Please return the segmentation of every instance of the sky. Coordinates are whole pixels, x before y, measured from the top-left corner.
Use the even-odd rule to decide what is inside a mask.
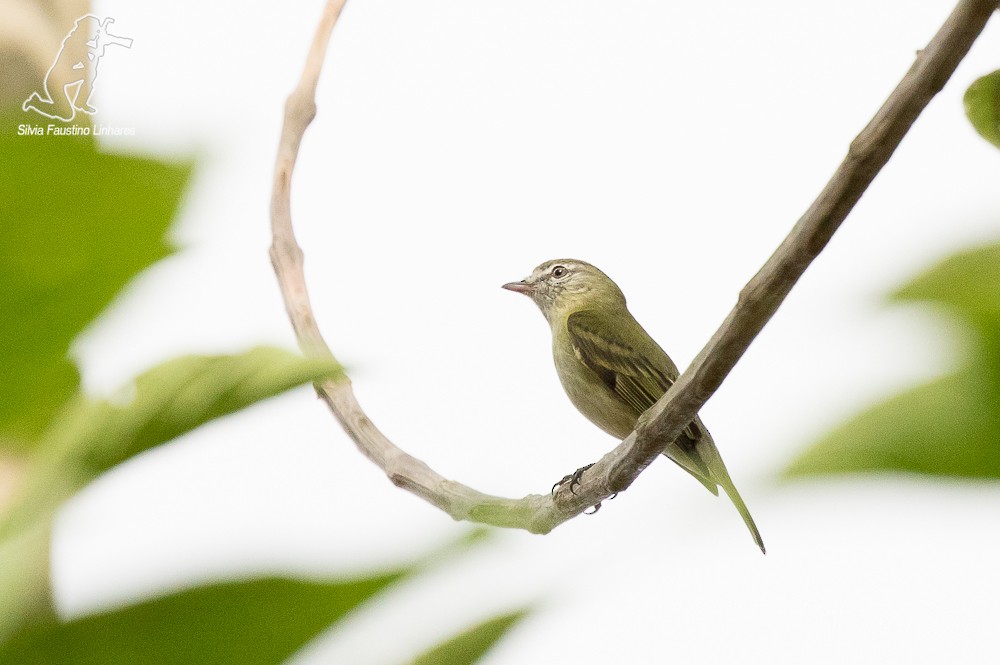
[[[702,3],[544,0],[506,2],[350,0],[333,36],[317,96],[318,116],[306,134],[292,186],[292,208],[318,322],[371,419],[400,446],[444,475],[486,492],[514,497],[546,491],[557,478],[599,457],[616,443],[574,411],[555,378],[545,320],[528,300],[499,288],[549,258],[574,257],[599,265],[623,290],[636,317],[683,369],[734,306],[738,295],[826,182],[848,147],[952,9],[945,1]],[[291,663],[396,664],[480,618],[529,603],[538,609],[482,662],[651,662],[724,663],[963,662],[996,652],[1000,486],[888,475],[782,483],[779,471],[812,441],[868,404],[955,367],[962,341],[946,319],[926,307],[887,305],[885,295],[951,252],[1000,238],[996,177],[1000,154],[971,130],[962,113],[962,93],[972,80],[1000,66],[1000,22],[995,18],[943,92],[933,101],[833,240],[701,413],[769,547],[761,557],[733,507],[663,460],[596,516],[575,518],[545,537],[511,531],[395,591],[295,655]],[[74,347],[89,392],[111,395],[138,373],[178,354],[236,352],[258,344],[295,345],[267,255],[270,184],[284,100],[298,79],[322,2],[271,5],[177,1],[167,10],[120,1],[95,2],[94,14],[115,18],[115,33],[133,39],[132,49],[108,52],[97,85],[97,124],[134,128],[134,136],[103,138],[106,148],[198,162],[174,234],[180,252],[144,273]],[[307,387],[196,431],[109,472],[70,501],[59,514],[52,548],[56,604],[67,617],[196,582],[268,571],[344,576],[404,562],[465,533],[465,526],[394,486],[358,451]]]

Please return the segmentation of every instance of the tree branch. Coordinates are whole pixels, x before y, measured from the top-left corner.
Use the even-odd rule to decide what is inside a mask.
[[[610,488],[627,487],[641,470],[663,450],[662,440],[672,441],[716,390],[778,308],[805,270],[822,250],[886,163],[921,112],[943,87],[982,31],[991,15],[1000,5],[996,0],[961,0],[873,118],[850,145],[848,154],[819,195],[775,252],[741,292],[737,304],[689,368],[662,398],[638,421],[636,449],[627,459],[637,470],[622,466],[611,471]]]
[[[317,384],[317,391],[364,455],[385,471],[393,483],[421,497],[457,519],[544,533],[628,486],[685,427],[719,386],[816,256],[824,247],[892,154],[916,118],[951,75],[1000,3],[994,0],[961,0],[943,25],[866,128],[852,142],[846,159],[782,244],[741,293],[736,306],[692,364],[664,396],[640,418],[635,431],[585,473],[575,495],[563,489],[553,495],[530,495],[518,500],[487,495],[444,477],[391,443],[364,414],[347,379]],[[303,273],[303,255],[292,230],[290,207],[290,181],[302,136],[315,114],[315,92],[329,37],[346,0],[329,0],[321,19],[299,84],[287,100],[276,165],[271,210],[273,240],[271,258],[295,333],[306,356],[333,357],[315,322]]]

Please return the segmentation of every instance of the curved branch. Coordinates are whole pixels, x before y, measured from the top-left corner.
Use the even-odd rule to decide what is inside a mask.
[[[640,418],[635,431],[585,473],[575,495],[562,489],[554,495],[531,495],[515,500],[485,494],[444,477],[391,443],[367,417],[354,396],[349,379],[323,381],[316,389],[363,454],[385,471],[393,483],[421,497],[457,519],[545,533],[614,493],[626,489],[680,432],[719,386],[816,256],[824,247],[886,162],[922,110],[944,85],[1000,3],[994,0],[962,0],[866,128],[853,141],[847,156],[822,192],[756,276],[744,288],[734,309],[692,364],[666,394]],[[287,101],[275,170],[271,210],[273,242],[270,254],[291,323],[305,355],[332,357],[314,319],[303,272],[303,256],[292,229],[290,206],[291,177],[302,137],[315,114],[315,92],[329,37],[346,0],[329,0],[313,41],[301,79]]]

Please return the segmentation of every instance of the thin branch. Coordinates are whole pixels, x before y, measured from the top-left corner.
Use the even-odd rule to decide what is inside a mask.
[[[663,397],[641,417],[637,426],[637,441],[625,464],[610,471],[609,487],[614,490],[627,487],[642,469],[654,460],[664,447],[660,441],[673,441],[717,389],[784,300],[806,269],[826,245],[886,163],[921,112],[944,86],[1000,4],[995,0],[961,0],[873,118],[850,145],[848,154],[819,195],[775,252],[741,292],[737,304],[688,369]]]
[[[866,128],[853,141],[847,156],[822,192],[767,263],[742,291],[736,306],[692,364],[667,393],[640,418],[635,431],[586,473],[575,494],[561,490],[554,495],[530,495],[518,500],[487,495],[440,475],[396,446],[377,429],[358,404],[348,380],[322,382],[316,389],[360,450],[386,473],[393,483],[421,497],[457,519],[545,533],[614,493],[626,489],[681,431],[719,386],[810,264],[824,247],[892,154],[916,118],[951,75],[1000,3],[993,0],[962,0]],[[287,100],[276,165],[271,211],[273,240],[271,257],[289,316],[304,354],[333,357],[315,322],[303,274],[303,256],[292,230],[290,207],[290,181],[302,136],[315,114],[315,91],[330,34],[346,0],[330,0],[320,22],[299,84]]]

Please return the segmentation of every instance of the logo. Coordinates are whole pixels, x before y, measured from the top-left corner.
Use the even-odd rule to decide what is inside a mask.
[[[98,73],[98,67],[108,47],[117,46],[130,49],[133,39],[113,34],[108,30],[115,19],[107,17],[102,21],[94,15],[88,14],[76,19],[74,26],[63,40],[62,45],[44,79],[42,91],[33,92],[22,104],[24,112],[33,111],[47,118],[69,122],[75,118],[78,111],[92,116],[98,110],[90,103]]]

